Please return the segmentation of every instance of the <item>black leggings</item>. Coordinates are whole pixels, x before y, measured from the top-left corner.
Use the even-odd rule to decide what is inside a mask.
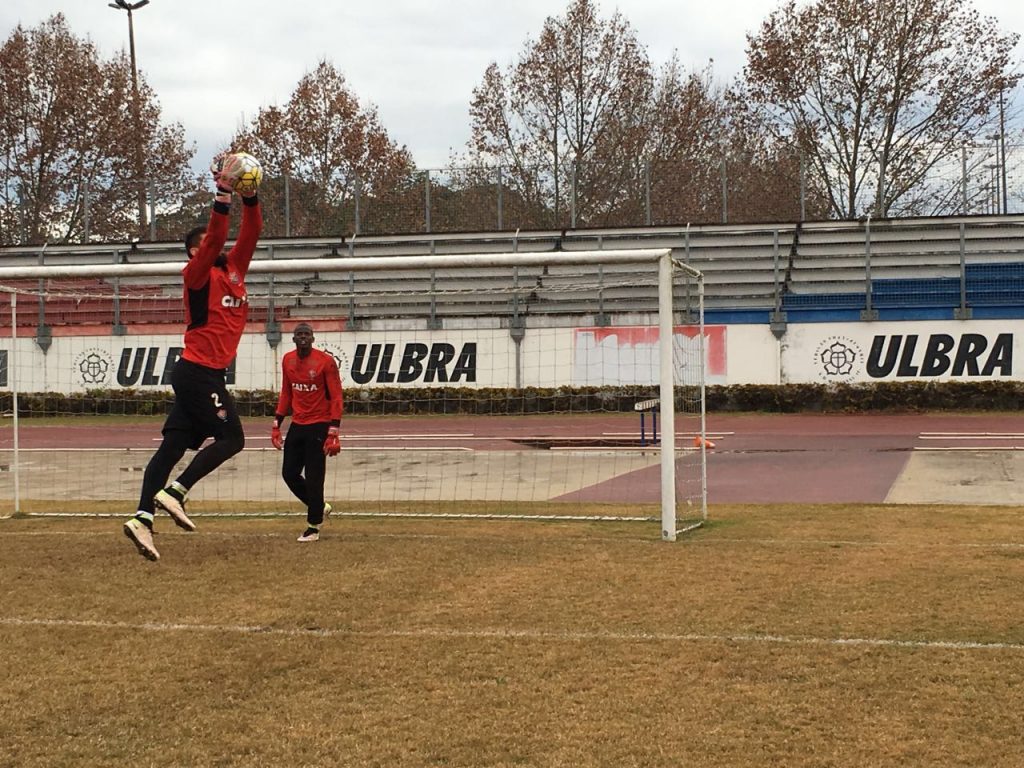
[[[181,359],[176,364],[172,374],[172,384],[175,394],[175,403],[163,427],[163,441],[147,465],[144,475],[138,510],[151,513],[155,510],[153,498],[166,484],[171,471],[188,449],[198,449],[206,437],[214,436],[214,441],[198,452],[176,481],[188,489],[244,448],[244,433],[232,398],[225,388],[223,372],[210,369]]]
[[[323,446],[330,424],[326,422],[303,425],[292,422],[285,440],[282,476],[289,489],[307,508],[307,521],[310,525],[317,526],[323,522],[324,488],[326,465],[326,457],[323,451]]]

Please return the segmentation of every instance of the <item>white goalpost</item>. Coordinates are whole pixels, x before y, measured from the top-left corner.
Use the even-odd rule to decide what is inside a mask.
[[[299,507],[280,479],[280,457],[266,438],[280,383],[280,357],[291,348],[291,330],[300,320],[314,325],[316,344],[339,360],[345,394],[341,456],[329,462],[326,492],[340,516],[481,517],[508,519],[649,521],[660,523],[661,538],[670,541],[707,521],[705,389],[710,344],[703,320],[703,278],[667,248],[508,253],[324,256],[316,259],[278,243],[261,246],[246,278],[251,319],[228,377],[246,427],[246,450],[201,482],[190,496],[197,515],[298,514]],[[181,261],[171,249],[104,264],[77,263],[50,246],[47,265],[0,266],[0,397],[5,397],[0,433],[0,496],[0,514],[131,514],[145,464],[157,445],[163,416],[171,401],[168,373],[181,348]]]

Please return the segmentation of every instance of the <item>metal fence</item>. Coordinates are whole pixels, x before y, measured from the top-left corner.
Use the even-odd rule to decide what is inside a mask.
[[[267,177],[261,189],[267,237],[310,237],[659,226],[820,221],[835,218],[830,193],[798,154],[755,160],[699,159],[664,162],[641,161],[615,164],[579,163],[557,172],[550,168],[456,167],[417,170],[394,178],[369,180],[353,177],[332,179],[329,189],[298,178]],[[139,185],[92,182],[63,190],[47,205],[14,194],[0,199],[0,245],[177,240],[183,232],[205,217],[209,202],[208,189],[167,190],[148,180],[141,185],[148,216],[141,222],[136,207],[125,202],[136,199]],[[990,146],[964,147],[882,209],[877,178],[864,177],[856,206],[861,213],[891,218],[1024,212],[1024,145],[1003,147],[998,141]]]

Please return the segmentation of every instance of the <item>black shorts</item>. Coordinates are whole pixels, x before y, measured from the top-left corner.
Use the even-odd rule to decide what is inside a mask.
[[[168,431],[185,431],[190,436],[189,445],[196,450],[208,436],[218,440],[231,436],[243,435],[242,427],[233,398],[227,390],[225,382],[225,371],[210,368],[179,358],[172,371],[171,382],[175,397],[175,402],[162,430],[165,435]]]

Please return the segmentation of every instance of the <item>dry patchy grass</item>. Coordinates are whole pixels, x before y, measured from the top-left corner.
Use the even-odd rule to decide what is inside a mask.
[[[713,509],[714,524],[673,545],[657,541],[657,524],[518,524],[499,522],[336,519],[317,545],[297,545],[300,518],[259,520],[202,519],[199,534],[177,534],[161,519],[160,564],[142,561],[111,519],[25,519],[0,521],[0,741],[2,766],[723,766],[1018,766],[1024,763],[1024,623],[1018,601],[1024,562],[1019,508],[809,506]]]

